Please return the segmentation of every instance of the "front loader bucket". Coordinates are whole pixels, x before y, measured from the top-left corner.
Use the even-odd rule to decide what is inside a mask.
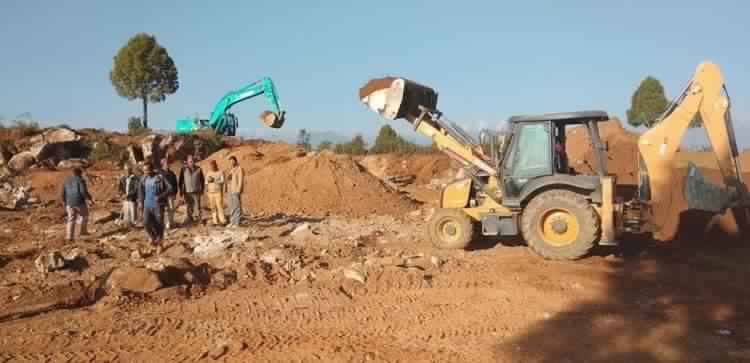
[[[694,163],[689,161],[687,175],[685,180],[684,189],[685,196],[689,209],[695,210],[699,210],[717,213],[723,212],[726,208],[730,207],[731,197],[729,193],[723,188],[708,181]]]
[[[359,90],[359,94],[360,100],[364,103],[373,111],[390,120],[394,120],[400,118],[405,119],[412,123],[418,118],[421,113],[419,106],[434,110],[437,106],[437,92],[431,88],[403,78],[389,77],[378,79],[372,79]]]

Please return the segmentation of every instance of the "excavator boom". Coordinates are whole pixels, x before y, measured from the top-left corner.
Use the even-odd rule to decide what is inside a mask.
[[[705,180],[693,163],[689,164],[683,195],[689,208],[717,212],[747,203],[747,189],[742,180],[742,173],[738,159],[738,150],[732,125],[729,100],[719,66],[710,62],[704,62],[698,66],[694,75],[683,92],[673,103],[652,128],[640,136],[638,143],[640,158],[640,197],[651,205],[652,211],[651,223],[655,237],[662,240],[673,238],[679,218],[675,197],[681,197],[672,192],[678,176],[674,161],[684,135],[693,120],[699,115],[706,131],[723,179],[724,186],[717,186]]]

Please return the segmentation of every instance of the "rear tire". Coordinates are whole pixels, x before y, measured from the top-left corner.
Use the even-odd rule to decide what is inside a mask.
[[[584,197],[574,192],[566,190],[551,190],[542,193],[533,198],[523,211],[521,218],[521,227],[523,236],[528,246],[535,252],[545,258],[556,260],[572,260],[580,258],[588,254],[598,241],[600,233],[600,220],[598,214]]]
[[[460,209],[438,209],[428,223],[428,233],[431,241],[434,246],[441,249],[463,249],[467,247],[472,240],[474,235],[474,225],[469,217]]]

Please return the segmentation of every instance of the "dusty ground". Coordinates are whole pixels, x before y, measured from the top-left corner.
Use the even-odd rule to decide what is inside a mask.
[[[711,240],[683,241],[667,245],[632,248],[633,253],[617,256],[605,251],[579,262],[551,262],[542,260],[523,247],[496,245],[486,242],[469,251],[435,251],[421,235],[421,218],[404,225],[387,217],[365,220],[310,220],[311,225],[322,232],[300,240],[283,234],[301,222],[293,217],[274,216],[249,219],[246,229],[250,234],[248,241],[229,250],[224,258],[204,260],[217,269],[238,271],[238,281],[224,289],[212,285],[191,297],[183,297],[172,287],[147,295],[107,296],[89,306],[44,312],[27,309],[27,316],[7,316],[21,307],[38,306],[72,280],[90,281],[113,265],[127,264],[127,257],[138,242],[141,231],[132,232],[122,241],[100,237],[112,233],[103,227],[92,240],[79,242],[74,246],[84,251],[89,266],[83,270],[52,272],[46,278],[34,270],[32,259],[41,251],[53,248],[72,249],[50,239],[40,243],[22,243],[3,232],[0,296],[0,361],[124,361],[223,361],[434,361],[523,362],[640,361],[737,362],[750,361],[750,296],[746,289],[748,245]],[[298,279],[275,270],[253,275],[253,257],[275,247],[303,257],[302,271],[315,273]],[[345,278],[343,270],[358,261],[367,275],[364,283]],[[176,232],[168,240],[171,252],[186,235],[205,233],[206,226]],[[54,236],[59,239],[60,226],[56,224]]]
[[[352,362],[377,361],[400,362],[750,362],[750,294],[746,287],[750,247],[741,237],[732,239],[718,232],[703,234],[707,219],[695,213],[683,216],[690,222],[678,241],[660,244],[633,237],[622,250],[602,249],[581,262],[554,262],[543,260],[516,242],[479,241],[468,251],[436,251],[424,237],[424,220],[430,214],[431,204],[410,203],[382,208],[384,213],[356,216],[367,211],[340,209],[341,214],[279,213],[284,203],[259,204],[265,207],[253,210],[252,198],[247,199],[247,218],[236,234],[243,235],[232,246],[211,257],[195,256],[190,243],[197,237],[220,233],[222,229],[200,225],[169,232],[163,257],[151,254],[142,230],[127,231],[108,220],[93,225],[93,236],[67,246],[63,241],[63,211],[55,202],[63,173],[37,170],[24,177],[35,186],[34,194],[42,199],[40,206],[20,211],[0,211],[0,362],[182,362],[191,361]],[[126,266],[176,265],[188,261],[196,278],[185,284],[159,276],[163,286],[150,294],[121,291],[103,283],[111,272]],[[298,169],[339,180],[344,179],[382,188],[357,169],[337,167],[348,162],[323,156],[317,167],[303,166],[295,157],[262,159],[254,153],[245,153],[247,162],[256,166],[277,165],[275,170]],[[103,167],[89,171],[92,190],[99,201],[92,215],[100,219],[116,207],[112,185],[117,172]],[[66,255],[77,249],[80,260],[64,270],[41,274],[34,266],[35,257],[56,250]],[[431,166],[445,161],[406,161],[410,164]],[[435,193],[431,187],[411,185],[416,191]],[[248,185],[258,182],[259,170],[253,170]],[[250,187],[250,194],[259,196],[264,189]],[[378,197],[401,201],[402,195]],[[269,148],[262,154],[275,155]]]

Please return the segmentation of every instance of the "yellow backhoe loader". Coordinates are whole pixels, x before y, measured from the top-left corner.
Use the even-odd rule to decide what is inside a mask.
[[[359,90],[360,100],[373,111],[390,120],[403,119],[409,122],[417,132],[430,138],[437,147],[465,167],[467,177],[449,184],[442,190],[439,208],[428,222],[429,238],[438,248],[466,248],[477,231],[487,236],[521,236],[532,250],[548,259],[576,259],[585,255],[596,245],[616,245],[623,233],[650,233],[659,241],[674,238],[679,213],[670,202],[677,175],[674,160],[685,131],[696,116],[700,114],[723,177],[723,185],[714,185],[705,179],[695,165],[689,164],[683,195],[689,208],[719,213],[729,208],[748,206],[748,194],[738,162],[738,151],[731,122],[729,100],[718,66],[709,62],[701,63],[685,89],[653,127],[639,137],[639,182],[637,195],[626,200],[615,195],[617,180],[607,172],[605,147],[600,138],[598,123],[610,119],[605,111],[588,111],[509,117],[509,131],[503,134],[486,130],[481,131],[478,140],[444,117],[437,107],[438,94],[434,89],[404,78],[387,78],[372,80]],[[583,127],[588,133],[594,157],[596,175],[581,175],[574,172],[564,154],[567,127]]]

